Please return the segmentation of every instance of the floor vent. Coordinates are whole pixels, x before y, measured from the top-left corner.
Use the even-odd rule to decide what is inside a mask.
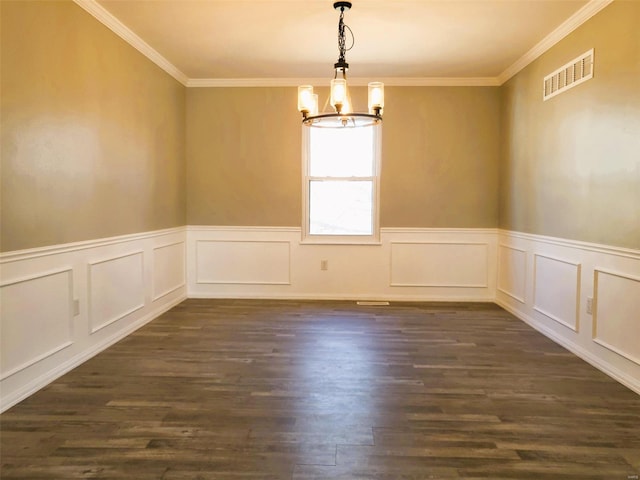
[[[544,78],[543,87],[543,100],[547,100],[593,77],[594,65],[594,50],[591,49],[555,71]]]
[[[391,304],[387,301],[357,301],[357,305],[364,306],[387,306]]]

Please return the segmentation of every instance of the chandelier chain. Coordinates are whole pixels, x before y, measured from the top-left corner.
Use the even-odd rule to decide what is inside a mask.
[[[344,23],[344,7],[341,7],[338,28],[338,44],[339,54],[338,63],[346,63],[346,52],[352,49],[355,43],[355,38],[352,31],[349,26]],[[351,38],[351,45],[346,49],[346,39],[345,30],[349,31]]]

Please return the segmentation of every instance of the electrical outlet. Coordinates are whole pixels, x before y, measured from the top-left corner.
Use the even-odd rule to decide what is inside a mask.
[[[328,260],[321,260],[320,264],[320,268],[323,272],[324,271],[328,270]]]
[[[593,306],[593,298],[591,297],[587,297],[586,308],[586,310],[587,314],[591,315],[592,314]]]
[[[78,299],[74,299],[73,304],[73,315],[75,316],[79,315],[80,311],[80,303]]]

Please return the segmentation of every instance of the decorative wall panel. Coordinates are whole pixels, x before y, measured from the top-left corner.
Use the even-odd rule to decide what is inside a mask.
[[[593,321],[593,337],[595,342],[640,365],[640,278],[625,274],[602,270],[596,270],[594,283],[595,297],[595,309]]]
[[[536,254],[534,262],[534,309],[561,324],[577,332],[579,324],[580,278],[580,264],[543,255]]]
[[[201,240],[196,243],[197,269],[197,283],[230,284],[255,284],[286,285],[290,283],[290,247],[289,242],[279,241],[235,241]]]
[[[157,300],[163,296],[168,294],[185,285],[185,242],[180,242],[153,248],[153,301]]]
[[[0,338],[1,378],[3,379],[71,345],[73,338],[73,276],[70,267],[62,270],[45,273],[6,282],[0,287],[1,296],[0,303],[2,310],[2,330]]]
[[[140,251],[103,260],[90,262],[88,275],[89,279],[89,314],[91,334],[125,317],[143,307],[145,302],[143,252]]]
[[[499,248],[498,281],[498,290],[503,292],[522,303],[525,303],[526,291],[526,277],[527,275],[526,262],[527,255],[525,250],[501,244]]]
[[[391,244],[391,286],[453,287],[484,288],[488,287],[488,245],[481,243],[457,243],[451,242],[433,243],[404,243],[396,242]]]

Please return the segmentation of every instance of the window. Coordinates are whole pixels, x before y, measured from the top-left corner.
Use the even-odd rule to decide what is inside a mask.
[[[378,242],[379,236],[378,208],[379,188],[381,125],[353,128],[325,128],[303,127],[304,163],[304,239],[310,242],[333,243],[371,243]]]

